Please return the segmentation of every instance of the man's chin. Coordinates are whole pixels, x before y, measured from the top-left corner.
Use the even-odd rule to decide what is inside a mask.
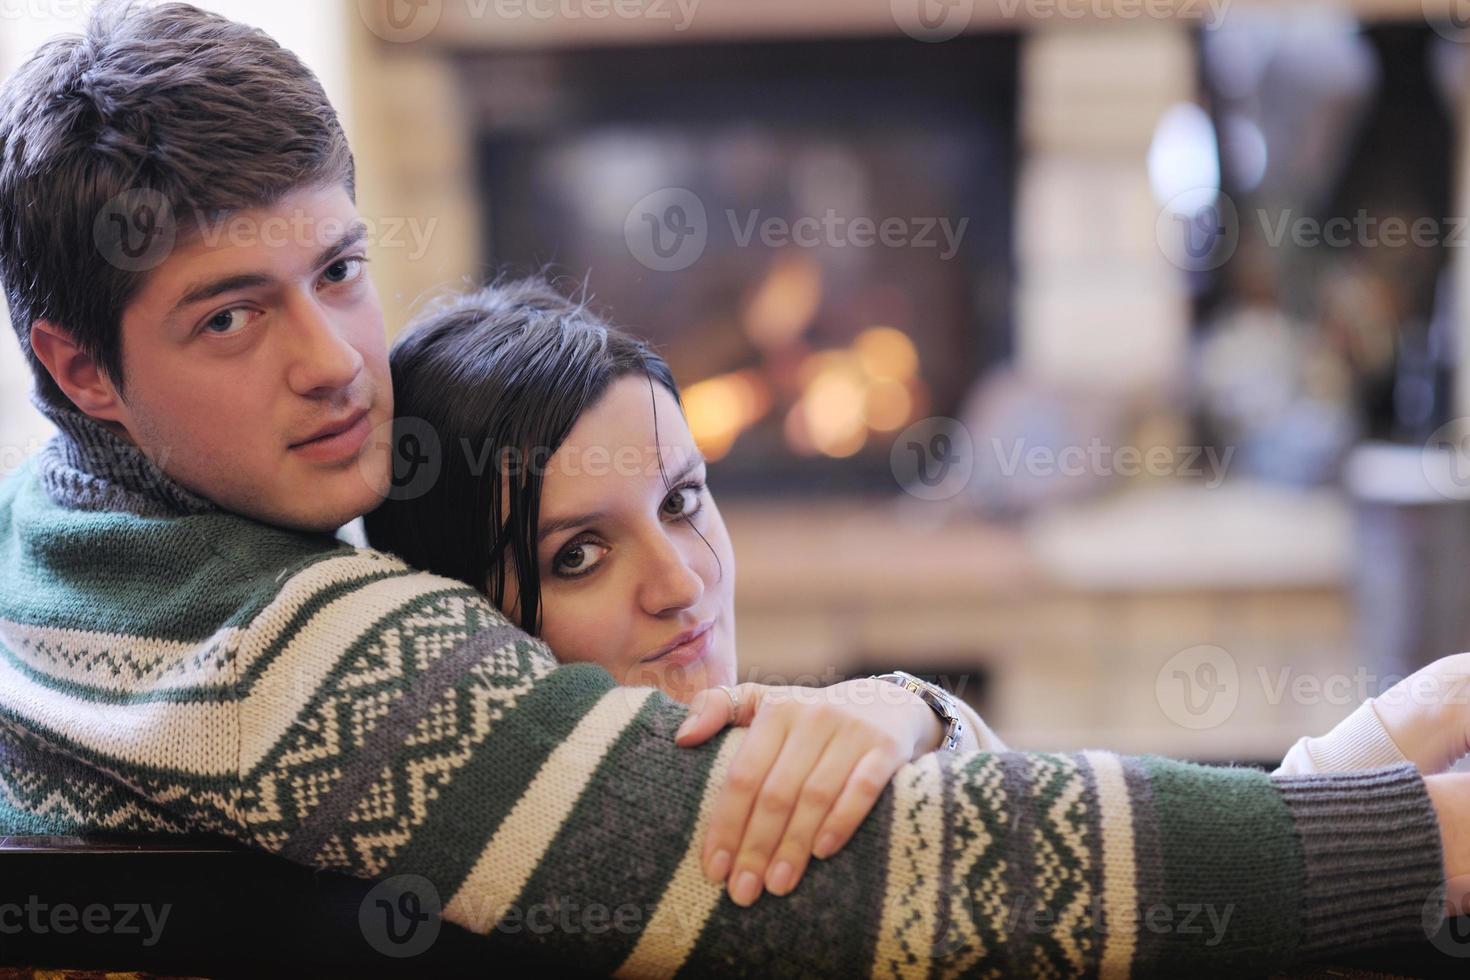
[[[381,501],[381,497],[359,481],[342,481],[354,484],[338,488],[317,486],[314,493],[301,493],[263,498],[257,497],[243,499],[234,506],[218,501],[225,508],[256,521],[289,530],[307,533],[333,533],[375,508]]]

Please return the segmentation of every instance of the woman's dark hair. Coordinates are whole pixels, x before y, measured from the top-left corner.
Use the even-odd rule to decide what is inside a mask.
[[[536,542],[544,468],[584,412],[598,402],[616,379],[637,374],[661,385],[679,402],[679,391],[666,361],[647,344],[606,324],[582,304],[565,297],[544,280],[533,278],[484,288],[453,299],[417,318],[393,346],[390,359],[396,406],[392,454],[395,482],[384,503],[364,518],[371,546],[395,553],[416,568],[461,580],[487,593],[496,606],[504,608],[507,560],[517,579],[521,629],[539,633],[541,604]],[[426,469],[405,474],[403,463]]]

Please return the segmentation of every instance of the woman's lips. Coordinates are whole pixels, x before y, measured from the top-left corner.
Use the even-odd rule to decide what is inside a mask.
[[[702,660],[709,652],[713,645],[715,620],[711,620],[702,627],[697,629],[694,636],[666,651],[646,659],[644,663],[654,663],[669,667],[688,667]]]

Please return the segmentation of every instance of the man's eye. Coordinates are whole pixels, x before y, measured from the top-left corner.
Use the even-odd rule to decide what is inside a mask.
[[[340,259],[329,265],[323,272],[323,278],[330,283],[338,284],[353,280],[361,272],[365,259],[354,257]]]
[[[561,552],[554,564],[553,569],[556,574],[566,577],[575,577],[588,573],[600,563],[602,555],[609,550],[605,546],[588,541],[573,544]]]
[[[234,332],[248,324],[248,311],[239,307],[219,312],[209,319],[204,326],[205,331],[217,335],[227,335]]]

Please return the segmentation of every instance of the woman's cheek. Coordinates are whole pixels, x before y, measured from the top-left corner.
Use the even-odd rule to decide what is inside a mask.
[[[594,595],[551,596],[543,592],[543,614],[541,635],[562,663],[595,663],[607,670],[618,683],[624,683],[623,676],[627,671],[619,638],[622,634],[617,615]]]

